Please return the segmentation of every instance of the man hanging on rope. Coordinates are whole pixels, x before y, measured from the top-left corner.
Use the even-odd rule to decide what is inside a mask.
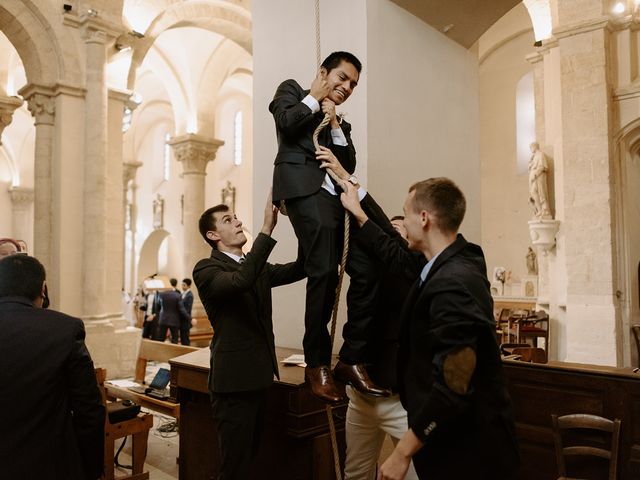
[[[308,277],[306,297],[304,347],[306,364],[305,376],[315,395],[326,401],[337,402],[343,397],[336,387],[329,367],[331,358],[331,340],[327,328],[333,305],[338,276],[338,262],[342,249],[344,211],[338,197],[339,189],[329,175],[318,166],[334,154],[349,174],[353,173],[356,165],[355,150],[350,136],[351,126],[337,117],[335,107],[345,102],[357,85],[362,67],[360,62],[353,54],[346,52],[334,52],[325,59],[309,90],[305,90],[294,80],[286,80],[278,88],[268,108],[274,117],[278,141],[278,147],[273,176],[273,199],[275,203],[284,203],[304,256],[306,273]],[[376,395],[388,395],[387,391],[376,386],[369,378],[362,362],[366,337],[367,318],[352,318],[351,313],[343,334],[345,340],[336,369],[338,378],[364,392]],[[351,277],[361,279],[370,278],[369,265],[358,261],[358,254],[351,255],[347,270]],[[349,292],[349,312],[369,311],[358,302],[367,302],[368,292]],[[320,151],[316,151],[312,139],[313,132],[326,114],[330,115],[330,126],[319,134]],[[354,184],[359,182],[353,174],[345,179]],[[356,288],[368,288],[368,282],[362,281]]]

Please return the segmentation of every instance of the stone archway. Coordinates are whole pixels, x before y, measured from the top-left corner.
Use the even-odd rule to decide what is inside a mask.
[[[149,277],[158,271],[158,254],[161,246],[165,239],[170,236],[169,232],[163,229],[156,229],[146,238],[140,250],[137,266],[137,272],[138,284],[141,279]]]
[[[619,330],[622,334],[622,343],[621,348],[624,365],[636,365],[638,360],[638,353],[635,348],[631,333],[631,325],[640,323],[640,299],[638,271],[638,265],[640,261],[640,220],[638,210],[640,203],[640,117],[624,127],[616,137],[615,142],[616,149],[615,176],[614,181],[618,188],[614,189],[616,195],[612,207],[616,224],[617,262],[618,266],[617,271],[619,289],[616,293],[620,304],[621,317],[619,321]]]
[[[252,53],[252,25],[249,11],[225,2],[215,4],[205,1],[193,1],[188,4],[173,4],[155,18],[144,33],[144,38],[137,43],[132,58],[127,80],[127,89],[134,90],[137,69],[142,63],[153,43],[163,32],[170,29],[189,26],[202,28],[219,34],[235,42],[250,54]]]

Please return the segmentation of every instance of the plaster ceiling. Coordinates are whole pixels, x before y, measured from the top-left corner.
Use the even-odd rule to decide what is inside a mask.
[[[406,10],[441,32],[449,26],[453,25],[445,34],[453,40],[466,48],[470,48],[489,27],[520,2],[520,0],[392,0],[393,2]]]

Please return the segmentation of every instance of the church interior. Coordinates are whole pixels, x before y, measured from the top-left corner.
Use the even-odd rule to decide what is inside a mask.
[[[640,422],[640,389],[631,372],[640,362],[633,326],[640,323],[640,2],[636,0],[349,0],[4,0],[0,1],[0,225],[0,236],[24,240],[30,253],[46,266],[51,307],[84,320],[87,346],[97,367],[105,368],[109,379],[133,377],[140,354],[140,323],[134,299],[144,280],[154,274],[178,278],[191,277],[195,263],[210,254],[198,231],[198,218],[206,208],[224,202],[238,215],[250,243],[260,230],[264,203],[270,190],[277,145],[274,124],[267,107],[279,82],[292,77],[308,88],[318,69],[317,52],[323,57],[336,50],[352,51],[364,64],[356,90],[339,111],[349,121],[358,158],[356,176],[390,216],[399,214],[409,186],[420,179],[444,176],[456,181],[467,198],[467,212],[460,232],[484,249],[499,330],[510,339],[510,312],[524,310],[545,315],[543,347],[546,359],[579,373],[582,364],[600,372],[589,389],[553,370],[533,371],[530,365],[509,364],[507,378],[521,389],[511,395],[532,403],[515,409],[525,457],[533,464],[545,455],[539,445],[550,440],[524,410],[535,409],[549,397],[537,384],[555,385],[551,397],[561,399],[563,390],[581,389],[583,399],[602,393],[604,406],[592,406],[604,415],[612,404],[624,405],[622,445],[636,445],[623,453],[619,479],[640,476],[640,435],[624,422]],[[304,281],[273,291],[273,321],[276,344],[283,349],[300,349],[304,330]],[[294,259],[298,243],[288,219],[281,215],[273,236],[278,242],[269,261],[283,263]],[[545,163],[544,207],[532,197],[531,165],[536,159]],[[207,317],[197,297],[193,309],[206,338]],[[198,422],[184,418],[184,427],[197,436]],[[346,318],[344,297],[338,320],[338,333]],[[207,408],[194,394],[194,408]]]

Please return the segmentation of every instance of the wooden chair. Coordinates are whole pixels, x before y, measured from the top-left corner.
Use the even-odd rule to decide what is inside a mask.
[[[547,355],[544,349],[540,348],[534,347],[528,345],[525,347],[522,346],[518,347],[514,347],[511,354],[519,356],[521,361],[533,363],[539,363],[543,364],[547,363]]]
[[[116,440],[131,435],[133,439],[132,450],[132,474],[124,477],[119,476],[117,480],[149,480],[149,472],[143,472],[144,463],[146,458],[148,437],[149,431],[153,425],[153,415],[140,412],[136,417],[131,419],[112,424],[107,414],[105,421],[104,473],[101,480],[114,480],[114,449]],[[102,395],[103,403],[108,412],[108,406],[106,398],[104,383],[106,378],[106,370],[98,367],[95,371],[99,387]]]
[[[516,332],[516,341],[518,342],[522,341],[525,342],[529,339],[533,340],[532,347],[538,347],[538,338],[544,338],[544,349],[547,353],[549,350],[549,317],[547,313],[543,311],[535,311],[524,317],[515,320],[514,324]]]
[[[634,337],[637,349],[638,361],[638,367],[640,367],[640,325],[636,324],[632,326],[632,330]]]
[[[558,480],[571,480],[567,475],[566,461],[565,456],[597,457],[608,460],[608,480],[617,480],[617,469],[620,427],[621,423],[619,419],[611,420],[596,415],[584,414],[576,414],[560,416],[553,414],[552,419],[555,449],[559,475]],[[576,445],[566,446],[563,442],[563,434],[567,430],[579,430],[583,433],[587,430],[605,432],[610,433],[610,449],[594,446],[593,439],[590,445]]]

